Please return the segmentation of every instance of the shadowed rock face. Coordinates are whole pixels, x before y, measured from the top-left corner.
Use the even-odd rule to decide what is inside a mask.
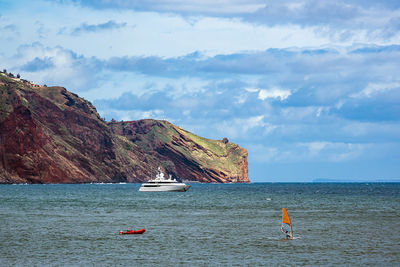
[[[142,182],[154,177],[158,166],[163,166],[167,173],[178,179],[203,182],[249,182],[247,164],[247,150],[226,140],[222,141],[203,138],[186,131],[166,121],[144,120],[125,122],[103,122],[92,104],[61,87],[39,87],[0,75],[0,183],[76,183],[99,182]]]

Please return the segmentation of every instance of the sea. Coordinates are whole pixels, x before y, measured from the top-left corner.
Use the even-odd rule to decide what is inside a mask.
[[[137,192],[141,184],[17,185],[0,185],[0,266],[287,266],[400,266],[400,183],[253,183],[249,184],[195,184],[186,192]],[[282,208],[286,208],[293,224],[294,240],[286,240],[280,229]],[[143,235],[120,235],[119,231],[129,229],[147,229]]]

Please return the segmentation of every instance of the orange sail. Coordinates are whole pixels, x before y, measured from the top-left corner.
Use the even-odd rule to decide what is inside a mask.
[[[290,218],[286,209],[287,208],[283,208],[282,211],[283,212],[282,219],[282,223],[285,223],[291,225],[291,223]]]

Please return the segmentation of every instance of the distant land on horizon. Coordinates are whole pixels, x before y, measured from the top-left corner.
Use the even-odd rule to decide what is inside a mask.
[[[311,182],[316,183],[400,183],[400,179],[391,180],[389,179],[377,179],[373,180],[359,179],[361,180],[355,179],[333,179],[317,178],[319,179],[315,179]]]

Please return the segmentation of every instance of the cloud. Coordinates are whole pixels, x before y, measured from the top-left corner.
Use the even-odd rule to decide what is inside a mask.
[[[230,120],[226,120],[222,121],[216,126],[218,131],[222,134],[224,134],[230,138],[234,139],[238,139],[241,136],[248,136],[252,134],[250,133],[257,129],[257,128],[262,127],[265,125],[264,121],[264,117],[265,116],[261,115],[260,116],[256,116],[244,118],[237,118]]]
[[[397,89],[395,90],[400,90],[400,82],[393,82],[391,83],[372,83],[368,84],[368,86],[360,92],[358,93],[352,94],[351,97],[358,98],[365,97],[370,98],[377,94],[390,90]]]
[[[79,26],[71,30],[71,34],[74,35],[78,35],[84,33],[90,33],[103,31],[110,30],[119,29],[124,27],[128,24],[126,23],[118,23],[112,20],[109,20],[108,22],[97,24],[91,24],[83,23]],[[62,33],[66,30],[64,28],[60,30],[60,33]]]
[[[123,110],[117,109],[103,109],[102,112],[102,116],[106,116],[108,118],[112,119],[116,118],[120,121],[129,121],[141,119],[154,119],[167,120],[169,119],[165,116],[163,111],[155,109],[156,110],[145,110],[147,111],[139,110],[134,110],[136,109],[121,111]]]
[[[209,119],[205,107],[218,119],[229,121],[234,114],[240,117],[256,117],[270,112],[268,116],[269,122],[273,124],[283,119],[287,124],[299,121],[310,123],[325,123],[336,118],[365,121],[390,121],[398,119],[400,98],[397,81],[387,81],[387,78],[400,76],[400,70],[397,63],[400,59],[400,51],[397,46],[383,47],[359,46],[335,49],[271,49],[259,52],[249,52],[211,57],[205,57],[199,54],[173,58],[149,57],[115,57],[103,62],[105,70],[113,72],[125,72],[128,78],[130,73],[138,75],[142,78],[151,80],[151,89],[141,89],[147,98],[137,99],[134,105],[141,105],[151,99],[166,98],[168,103],[156,103],[173,111],[182,102],[181,108],[193,117],[198,116]],[[145,111],[157,109],[157,105],[146,107]],[[180,115],[167,112],[170,118],[176,118]],[[197,79],[198,87],[189,86]],[[169,92],[164,95],[156,95],[162,91]],[[141,95],[138,87],[135,95]],[[129,89],[129,79],[125,82]],[[133,100],[133,95],[125,98]],[[118,103],[124,103],[124,99]],[[292,88],[291,90],[281,88]]]
[[[328,1],[308,0],[296,1],[298,0],[280,1],[265,0],[267,1],[255,0],[246,1],[240,0],[217,1],[203,0],[189,1],[177,0],[165,0],[157,1],[153,0],[139,1],[113,1],[73,0],[73,2],[88,7],[96,9],[113,9],[122,10],[129,9],[137,11],[179,14],[186,17],[201,16],[236,18],[252,23],[272,26],[281,25],[299,25],[303,27],[319,27],[315,29],[319,34],[327,35],[334,39],[340,40],[349,39],[361,34],[365,34],[372,38],[388,39],[399,35],[399,14],[400,4],[396,1],[371,1],[349,0]]]
[[[14,33],[18,33],[18,29],[16,25],[14,24],[7,24],[9,25],[2,26],[0,29],[1,30],[9,31]]]
[[[281,101],[287,99],[291,94],[292,93],[288,90],[283,90],[276,87],[272,87],[272,88],[267,90],[265,89],[261,89],[259,92],[258,97],[260,100],[271,99],[280,99]]]
[[[62,47],[47,47],[39,43],[19,47],[16,57],[7,59],[14,64],[5,68],[21,73],[25,72],[36,81],[48,84],[61,84],[78,92],[88,92],[97,99],[111,91],[118,91],[117,97],[126,92],[132,92],[113,104],[109,109],[130,110],[129,105],[140,106],[142,111],[164,109],[158,107],[167,107],[171,110],[186,110],[188,115],[210,119],[210,114],[217,119],[229,121],[235,116],[242,118],[264,116],[269,112],[265,120],[275,126],[277,121],[284,119],[288,122],[300,121],[318,123],[338,117],[351,120],[370,121],[389,121],[398,120],[400,97],[399,82],[390,77],[400,76],[398,65],[400,58],[399,46],[379,47],[360,46],[334,49],[302,49],[298,48],[284,49],[269,49],[264,51],[239,53],[209,57],[196,53],[174,58],[150,57],[113,57],[107,60],[83,56]],[[171,118],[179,118],[180,112],[165,112]],[[103,88],[101,94],[92,90],[99,86]],[[126,100],[133,102],[125,105]],[[117,86],[118,90],[109,87]],[[143,105],[148,102],[153,104]]]
[[[245,51],[261,51],[268,48],[311,47],[317,48],[325,44],[329,47],[336,45],[350,45],[354,43],[380,44],[384,45],[398,43],[400,35],[396,25],[396,6],[389,9],[387,4],[378,5],[368,8],[369,2],[365,5],[354,1],[346,5],[341,1],[330,4],[340,6],[339,10],[346,9],[346,6],[355,6],[376,21],[366,20],[362,17],[342,18],[342,25],[334,20],[325,24],[314,22],[303,24],[303,20],[293,21],[291,14],[279,14],[287,19],[268,21],[268,16],[257,16],[258,12],[266,8],[273,9],[282,6],[293,12],[300,9],[304,12],[309,12],[298,7],[298,1],[285,1],[281,3],[266,1],[218,1],[213,3],[196,1],[187,5],[186,11],[180,11],[181,1],[82,1],[49,1],[41,0],[36,4],[23,0],[13,5],[13,12],[9,9],[4,11],[3,25],[12,24],[16,25],[21,33],[20,37],[2,35],[3,46],[13,50],[21,44],[20,40],[39,41],[49,46],[61,45],[80,54],[107,59],[112,57],[159,56],[165,58],[181,56],[198,50],[208,56],[241,54]],[[240,67],[235,65],[230,70],[222,58],[215,58],[216,67],[212,70],[213,65],[204,66],[205,70],[214,71],[221,65],[224,71],[233,71]],[[382,24],[389,16],[392,22],[384,24],[391,27],[390,34],[378,34],[384,30]],[[275,66],[256,61],[259,65],[260,71],[275,70]],[[236,6],[238,10],[248,10],[241,13],[223,13],[231,10],[230,6]],[[300,6],[313,6],[314,2],[307,0],[302,0]],[[318,10],[330,10],[330,6],[324,9],[325,3],[318,3]],[[207,13],[206,9],[214,8],[222,12]],[[244,9],[248,5],[260,6],[255,9]],[[351,36],[345,40],[337,39],[336,36]],[[314,16],[300,15],[306,21]],[[7,42],[6,37],[14,38],[14,43]],[[249,62],[237,71],[241,71],[251,63],[249,56]],[[330,18],[340,18],[341,12]],[[35,25],[36,20],[43,24],[43,29],[39,24]],[[354,25],[361,25],[359,29]],[[130,9],[135,4],[136,8]]]
[[[396,60],[400,58],[400,50],[398,46],[380,47],[373,47],[365,46],[361,49],[352,47],[336,49],[271,49],[255,52],[247,52],[209,57],[201,56],[194,57],[190,54],[186,56],[171,58],[166,58],[154,56],[148,57],[127,56],[123,57],[114,57],[107,61],[107,67],[112,70],[137,72],[157,76],[192,76],[210,75],[222,77],[232,75],[257,75],[261,77],[274,77],[303,84],[326,84],[326,78],[335,83],[341,82],[348,83],[350,76],[356,77],[360,75],[371,77],[367,81],[382,77],[386,71],[396,72]],[[368,71],[373,71],[372,75],[364,75]],[[383,65],[371,65],[373,61]]]
[[[112,1],[102,0],[98,1],[86,0],[77,0],[73,1],[85,6],[87,6],[98,9],[131,9],[141,11],[163,12],[174,13],[178,12],[188,14],[232,14],[251,13],[266,5],[262,1],[255,0],[250,1],[238,0],[222,1],[200,0],[187,1],[181,0],[152,0],[136,1],[132,0],[120,1]]]
[[[5,43],[11,43],[21,37],[21,35],[20,28],[14,23],[9,24],[5,24],[2,20],[0,14],[0,40],[1,46],[4,46]],[[0,52],[1,54],[1,50],[0,48]],[[3,24],[4,26],[1,25]]]
[[[312,0],[306,1],[289,1],[281,2],[271,1],[263,8],[258,10],[247,19],[271,24],[292,23],[304,25],[308,24],[309,25],[335,23],[345,21],[360,16],[362,10],[362,6],[355,4],[344,3],[344,1],[324,2]]]
[[[357,121],[383,122],[388,121],[400,121],[400,101],[400,92],[396,91],[395,93],[391,94],[383,94],[379,97],[371,98],[366,98],[357,100],[353,99],[349,99],[343,103],[339,109],[332,108],[330,112],[333,115]]]
[[[48,57],[41,58],[35,57],[33,60],[29,61],[20,68],[24,71],[33,72],[35,72],[47,69],[54,67],[54,62],[53,64],[52,58]]]
[[[200,87],[196,90],[184,88],[187,81],[185,79],[173,81],[159,81],[155,80],[151,87],[144,86],[136,93],[129,92],[123,93],[120,97],[113,99],[99,99],[93,102],[98,108],[98,110],[119,110],[123,111],[138,110],[145,112],[158,109],[164,111],[165,116],[177,120],[180,118],[184,120],[211,120],[217,122],[223,119],[228,120],[233,119],[237,116],[248,116],[256,113],[257,108],[251,107],[251,102],[256,99],[254,96],[248,95],[242,90],[240,84],[234,88],[234,82],[224,82],[199,84]],[[240,103],[236,101],[238,95],[244,95],[247,101]],[[245,111],[240,108],[249,106]],[[119,117],[114,118],[119,119]]]
[[[19,47],[16,55],[6,59],[6,61],[12,63],[8,66],[10,70],[17,70],[23,78],[30,79],[37,83],[51,85],[61,85],[67,87],[68,89],[76,92],[89,90],[97,85],[99,80],[98,76],[102,67],[102,62],[94,58],[87,58],[72,51],[61,47],[47,47],[38,42],[28,45],[24,45]]]
[[[174,72],[176,67],[179,67],[179,62],[177,61],[164,60],[160,57],[153,56],[149,57],[129,57],[114,57],[108,60],[107,67],[114,70],[125,71],[131,71],[145,73],[143,74],[157,75],[161,76],[165,74],[170,75]],[[178,63],[175,66],[174,62]]]

